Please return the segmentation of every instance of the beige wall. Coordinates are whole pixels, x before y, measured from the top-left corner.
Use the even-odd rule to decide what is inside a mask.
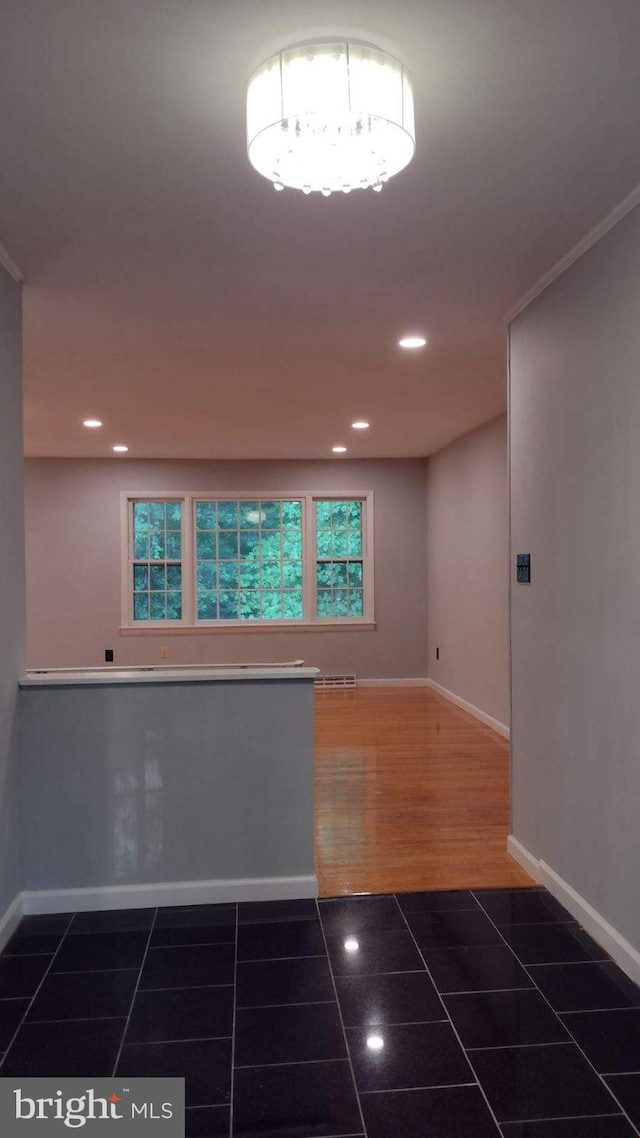
[[[427,536],[429,555],[427,590],[429,621],[429,651],[428,676],[441,685],[505,725],[509,724],[507,438],[506,416],[502,416],[456,441],[428,461]],[[440,659],[436,661],[436,646],[440,651]]]
[[[23,510],[22,408],[21,321],[22,288],[0,267],[0,628],[2,643],[0,654],[0,923],[4,912],[21,888],[20,827],[20,805],[18,751],[17,679],[24,667],[24,541]]]
[[[425,677],[427,668],[426,529],[426,461],[416,460],[289,462],[224,462],[34,459],[27,462],[27,514],[28,666],[32,667],[95,666],[104,663],[104,649],[114,648],[116,664],[158,664],[161,645],[168,645],[171,663],[215,663],[300,658],[326,672],[354,672],[362,678]],[[208,635],[120,636],[120,491],[207,490],[224,491],[374,491],[375,500],[375,631],[295,632],[261,634],[213,632]]]
[[[513,781],[513,830],[515,837],[575,890],[640,951],[638,804],[640,800],[640,707],[638,673],[640,634],[640,332],[640,208],[635,209],[530,304],[511,326],[511,476],[512,552],[532,552],[532,585],[512,585]]]

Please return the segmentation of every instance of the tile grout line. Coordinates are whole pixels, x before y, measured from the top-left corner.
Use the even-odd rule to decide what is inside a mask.
[[[640,1135],[639,1131],[611,1089],[607,1085],[602,1075],[597,1070],[569,1029],[564,1023],[543,992],[535,982],[535,977],[531,975],[530,967],[520,961],[512,947],[507,942],[500,929],[486,909],[481,905],[482,910],[498,934],[525,970],[534,984],[535,988],[559,1022],[569,1033],[570,1040],[596,1075],[605,1091],[616,1104],[629,1123],[634,1133]],[[473,893],[474,897],[478,900],[477,895]]]
[[[116,1077],[117,1068],[124,1048],[124,1044],[133,1010],[134,1004],[137,996],[144,967],[148,953],[159,909],[155,907],[148,935],[145,949],[140,966],[137,981],[132,996],[128,1014],[126,1018],[126,1022],[122,1034],[120,1044],[113,1067],[112,1078]]]
[[[477,1081],[471,1081],[463,1083],[453,1083],[429,1084],[425,1086],[415,1086],[396,1088],[384,1088],[365,1091],[360,1093],[364,1095],[393,1094],[401,1094],[416,1091],[428,1090],[426,1091],[445,1089],[443,1090],[471,1087],[477,1087]]]
[[[60,950],[66,938],[74,918],[76,914],[71,914],[66,928],[63,933],[57,948],[51,957],[49,964],[29,1001],[28,1005],[23,1016],[10,1041],[4,1052],[2,1060],[3,1065],[16,1038],[25,1023],[27,1016],[45,981],[49,975],[54,961]]]
[[[230,1085],[229,1128],[229,1137],[233,1138],[234,1106],[235,1062],[236,1027],[237,999],[238,942],[239,936],[239,903],[235,904],[235,930],[234,953],[233,998],[231,1041],[231,1051],[230,1062],[231,1066]]]
[[[566,1116],[554,1116],[550,1118],[541,1118],[527,1119],[523,1124],[523,1120],[512,1119],[506,1120],[501,1124],[501,1127],[517,1125],[525,1125],[536,1124],[540,1122],[554,1122],[558,1121],[563,1122],[571,1121],[590,1122],[596,1119],[611,1119],[624,1118],[626,1121],[626,1117],[622,1112],[611,1114],[584,1115],[578,1116],[574,1115]]]
[[[329,954],[327,940],[322,920],[322,913],[318,899],[316,899],[316,907],[325,949],[326,956],[342,1031],[347,1060],[351,1074],[353,1086],[359,1114],[361,1119],[364,1138],[367,1138],[367,1131],[358,1088],[352,1061],[341,1007],[332,962]]]
[[[496,1116],[469,1057],[442,997],[438,990],[425,958],[420,948],[398,899],[398,895],[394,895],[396,903],[405,923],[406,927],[423,962],[428,976],[445,1011],[448,1021],[468,1064],[477,1086],[485,1102],[491,1117],[495,1123],[497,1135],[502,1138],[502,1132]]]

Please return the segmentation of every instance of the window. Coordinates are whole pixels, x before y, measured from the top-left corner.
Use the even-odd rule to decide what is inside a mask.
[[[178,500],[139,500],[132,502],[129,539],[130,562],[129,579],[132,583],[133,617],[134,621],[173,621],[182,619],[182,502]]]
[[[307,626],[373,623],[373,496],[369,493],[330,498],[307,492],[289,496],[212,495],[192,493],[159,497],[152,494],[123,494],[123,627],[136,629]]]
[[[321,618],[332,617],[362,618],[364,611],[363,588],[364,581],[363,542],[363,502],[358,500],[315,500],[316,541],[316,615]]]

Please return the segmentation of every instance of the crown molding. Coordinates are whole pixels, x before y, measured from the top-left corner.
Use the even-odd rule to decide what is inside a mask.
[[[1,242],[0,245],[0,265],[4,267],[11,277],[18,283],[22,283],[24,280],[24,275],[20,268],[13,260]]]
[[[602,238],[610,230],[640,204],[640,185],[638,185],[588,233],[547,271],[502,318],[505,323],[510,323],[539,295],[558,277]]]

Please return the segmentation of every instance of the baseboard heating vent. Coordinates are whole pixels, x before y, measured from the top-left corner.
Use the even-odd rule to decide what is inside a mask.
[[[356,678],[355,674],[336,674],[332,675],[320,675],[315,678],[315,688],[323,690],[352,689],[356,688]]]

